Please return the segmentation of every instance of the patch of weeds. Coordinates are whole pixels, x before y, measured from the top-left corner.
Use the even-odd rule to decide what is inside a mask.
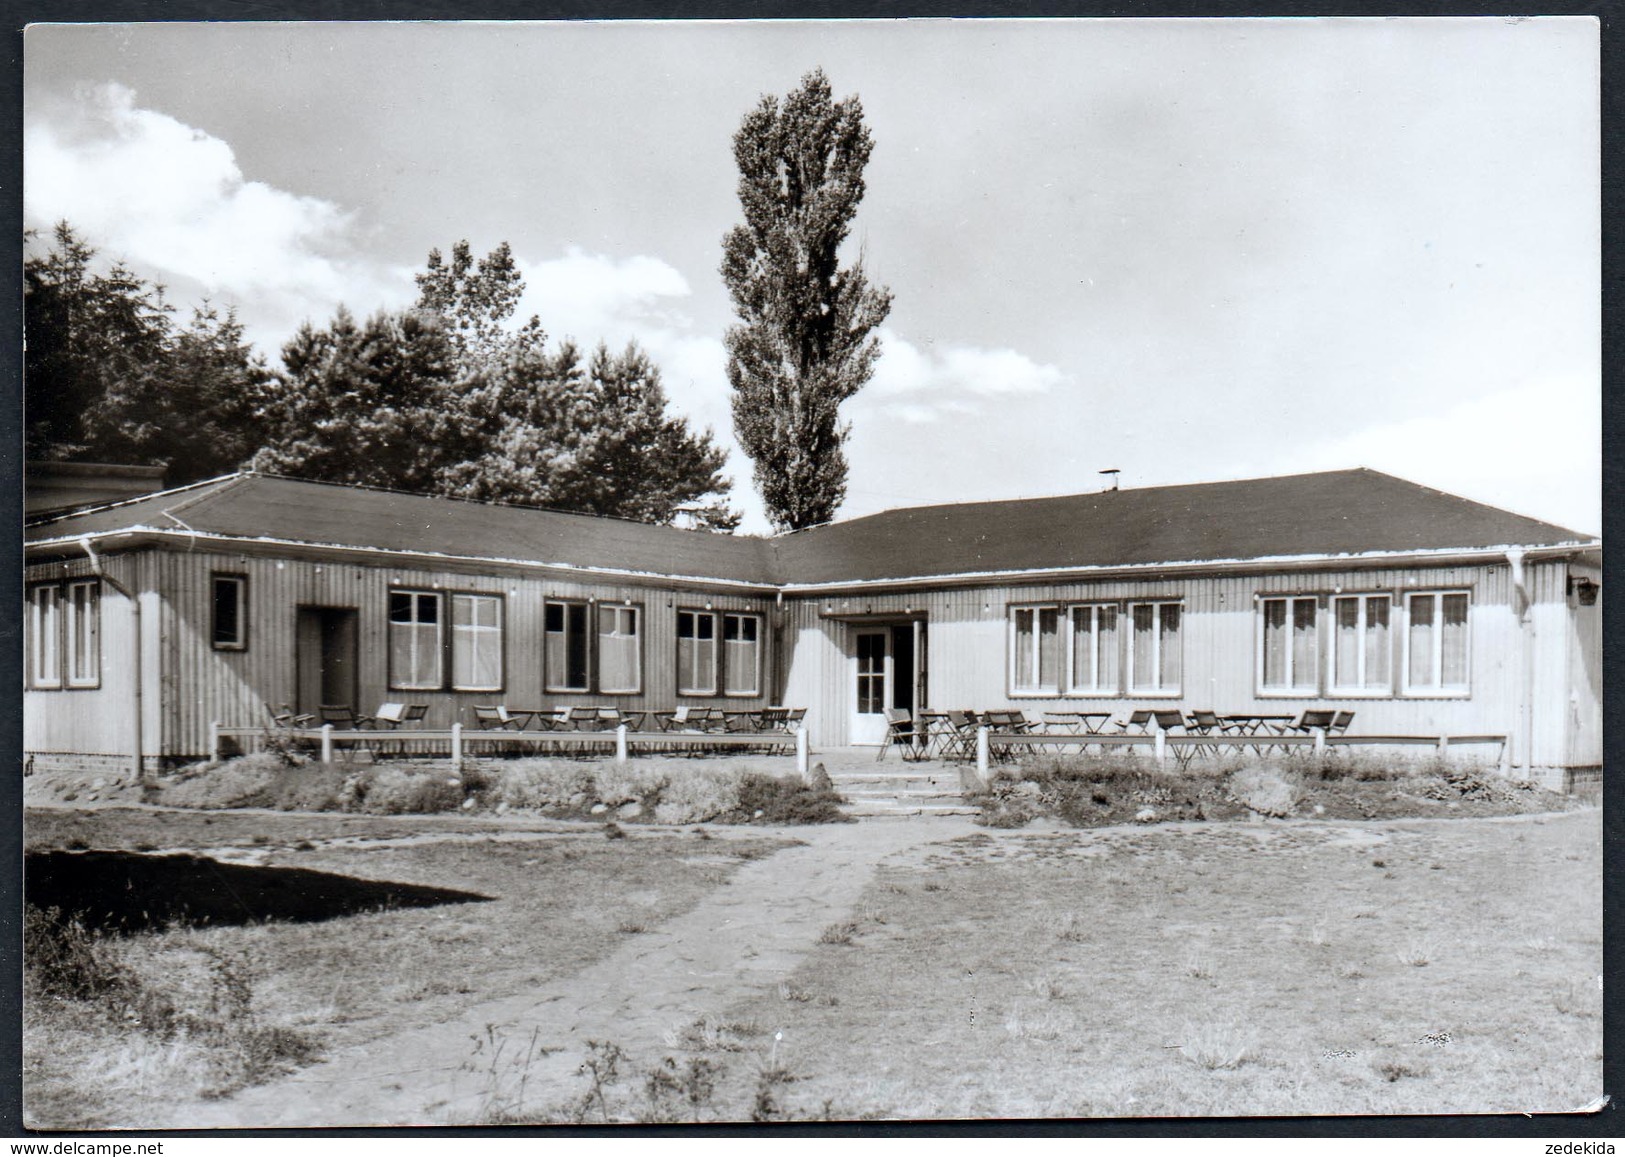
[[[1435,954],[1435,950],[1430,942],[1425,940],[1404,942],[1396,951],[1396,957],[1400,963],[1413,967],[1425,967],[1430,964]]]
[[[1055,1001],[1064,1000],[1068,994],[1062,977],[1055,973],[1047,973],[1032,978],[1028,983],[1029,989],[1044,1000]]]
[[[725,1065],[705,1058],[688,1058],[682,1066],[673,1058],[667,1055],[659,1065],[647,1072],[644,1085],[645,1104],[637,1119],[642,1123],[671,1123],[702,1120],[712,1104],[718,1082],[726,1072]]]
[[[736,808],[725,818],[734,822],[751,822],[767,824],[813,824],[856,821],[839,810],[845,799],[833,790],[820,788],[806,783],[796,776],[773,777],[757,773],[748,773],[738,783]]]
[[[483,1034],[470,1034],[475,1046],[471,1058],[459,1067],[466,1071],[481,1073],[486,1080],[476,1121],[485,1124],[524,1123],[523,1106],[531,1067],[534,1061],[559,1050],[545,1047],[539,1043],[540,1027],[533,1028],[522,1052],[510,1053],[510,1039],[506,1032],[495,1025],[487,1023]]]
[[[1594,979],[1571,982],[1553,992],[1552,1002],[1555,1009],[1562,1014],[1588,1018],[1601,1016],[1603,1009],[1603,994],[1602,979],[1599,975]]]
[[[608,821],[603,826],[603,834],[609,839],[622,839],[626,838],[626,832],[614,821]]]
[[[922,886],[923,892],[940,892],[946,890],[946,886],[938,881],[932,880],[928,880]]]
[[[1386,1081],[1393,1083],[1408,1078],[1419,1078],[1427,1076],[1427,1070],[1414,1068],[1404,1063],[1387,1062],[1377,1067],[1377,1071]]]
[[[1335,974],[1339,979],[1348,980],[1354,980],[1363,979],[1365,976],[1364,972],[1358,967],[1353,965],[1340,965],[1335,970]]]
[[[799,1079],[784,1068],[773,1065],[762,1069],[759,1073],[751,1111],[751,1121],[760,1123],[787,1119],[787,1112],[779,1100],[781,1087]]]
[[[1251,1035],[1232,1025],[1210,1024],[1200,1025],[1188,1024],[1185,1028],[1180,1049],[1184,1057],[1200,1067],[1209,1070],[1222,1070],[1235,1069],[1258,1059],[1258,1051]]]
[[[1185,965],[1185,971],[1192,978],[1205,980],[1213,978],[1215,974],[1211,959],[1198,953],[1192,952],[1187,958]]]
[[[615,930],[620,933],[632,935],[645,933],[649,931],[649,926],[640,920],[628,919],[620,922]]]
[[[1066,912],[1055,918],[1053,927],[1056,937],[1063,941],[1075,943],[1086,943],[1089,938],[1086,922],[1077,912]]]
[[[858,931],[858,924],[851,922],[842,922],[829,925],[820,933],[817,942],[821,944],[840,945],[851,946],[854,942],[854,937]]]
[[[801,988],[786,981],[781,981],[778,987],[780,998],[786,1002],[807,1003],[813,999],[812,994]]]
[[[619,1084],[621,1077],[620,1066],[629,1059],[626,1053],[615,1043],[587,1040],[587,1056],[577,1071],[588,1079],[589,1087],[575,1104],[575,1119],[577,1123],[585,1122],[596,1111],[603,1123],[609,1123],[613,1120],[609,1099],[610,1090]]]
[[[1371,862],[1373,867],[1379,869],[1385,869],[1387,866],[1386,861],[1379,859],[1375,859]]]

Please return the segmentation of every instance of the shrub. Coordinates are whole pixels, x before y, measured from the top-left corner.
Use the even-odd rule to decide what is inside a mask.
[[[631,762],[623,764],[604,762],[594,766],[591,777],[594,793],[598,801],[610,807],[618,807],[631,801],[656,805],[669,779],[664,772]]]
[[[25,989],[34,995],[76,1000],[97,1000],[121,994],[133,982],[133,977],[117,959],[104,938],[92,932],[77,918],[65,915],[56,907],[42,909],[32,904],[24,904],[23,953]]]
[[[510,807],[561,811],[591,800],[594,786],[592,773],[583,763],[541,759],[522,759],[505,764],[495,772],[496,780],[488,798]]]
[[[741,771],[726,769],[706,769],[697,767],[691,772],[680,772],[673,774],[659,795],[659,801],[654,810],[655,819],[662,823],[685,824],[708,822],[738,809]]]
[[[851,821],[838,809],[845,799],[833,791],[821,791],[804,782],[797,776],[774,777],[756,773],[746,773],[740,778],[737,789],[738,801],[731,818],[739,822],[758,822],[768,824],[807,824]]]
[[[1250,768],[1232,774],[1229,781],[1229,792],[1233,799],[1257,814],[1278,818],[1291,815],[1301,797],[1300,789],[1275,771],[1265,768]]]
[[[259,753],[222,762],[198,765],[163,789],[161,797],[163,803],[173,806],[206,809],[273,806],[274,796],[273,783],[290,766],[273,753]]]
[[[391,766],[368,768],[348,782],[347,810],[387,815],[432,813],[458,809],[463,800],[462,782],[454,775],[407,772]]]

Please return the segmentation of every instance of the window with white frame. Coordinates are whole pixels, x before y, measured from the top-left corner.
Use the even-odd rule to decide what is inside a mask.
[[[1014,694],[1059,694],[1062,662],[1061,641],[1061,610],[1055,606],[1019,606],[1011,608],[1011,687]]]
[[[28,662],[27,685],[35,689],[54,689],[62,687],[60,598],[60,587],[52,585],[30,587],[27,593]]]
[[[694,610],[679,610],[677,614],[677,657],[678,665],[677,690],[680,695],[715,695],[718,687],[717,615],[711,612]]]
[[[760,693],[761,643],[761,619],[756,614],[724,614],[724,665],[726,694],[734,696],[753,696]]]
[[[1260,597],[1258,619],[1259,691],[1263,694],[1315,695],[1319,689],[1318,603],[1316,596]]]
[[[1331,693],[1337,695],[1392,694],[1392,642],[1391,621],[1392,597],[1386,594],[1338,595],[1332,599],[1332,619],[1329,662]]]
[[[641,654],[639,630],[639,608],[631,605],[602,605],[598,606],[598,692],[608,694],[635,694],[641,690]]]
[[[66,638],[67,680],[69,687],[90,688],[99,686],[101,679],[101,661],[99,631],[99,601],[100,579],[90,579],[67,583],[65,626]]]
[[[442,662],[443,642],[439,594],[434,592],[392,590],[389,594],[389,662],[390,686],[395,689],[434,690],[443,687]]]
[[[1079,695],[1115,695],[1120,690],[1119,671],[1118,605],[1113,603],[1085,605],[1076,605],[1069,608],[1071,638],[1068,681],[1069,693]]]
[[[454,690],[473,691],[500,691],[503,686],[503,600],[499,595],[452,593],[451,598],[452,624],[452,686]]]
[[[588,605],[584,603],[557,601],[547,601],[544,610],[544,644],[545,688],[549,691],[589,691],[589,664]]]
[[[1469,595],[1465,592],[1419,592],[1406,594],[1406,618],[1404,672],[1404,693],[1411,695],[1466,695],[1469,691]]]
[[[1131,602],[1128,607],[1132,636],[1129,651],[1129,691],[1135,694],[1176,696],[1180,693],[1182,674],[1181,634],[1182,604],[1176,601]]]
[[[212,647],[218,650],[244,650],[247,644],[247,577],[242,575],[214,574],[212,579],[211,625]]]

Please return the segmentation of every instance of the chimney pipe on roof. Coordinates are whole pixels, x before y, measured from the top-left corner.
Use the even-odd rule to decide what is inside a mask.
[[[1109,476],[1111,480],[1111,485],[1110,489],[1113,493],[1118,490],[1118,477],[1121,472],[1119,468],[1108,468],[1098,471],[1100,474]]]

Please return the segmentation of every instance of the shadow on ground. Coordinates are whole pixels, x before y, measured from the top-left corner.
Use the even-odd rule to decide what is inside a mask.
[[[151,855],[114,851],[29,853],[25,858],[25,899],[34,905],[77,915],[89,927],[126,932],[173,925],[238,925],[265,921],[314,922],[370,911],[489,901],[495,897],[460,890],[364,879],[306,869],[229,864],[193,855]]]

